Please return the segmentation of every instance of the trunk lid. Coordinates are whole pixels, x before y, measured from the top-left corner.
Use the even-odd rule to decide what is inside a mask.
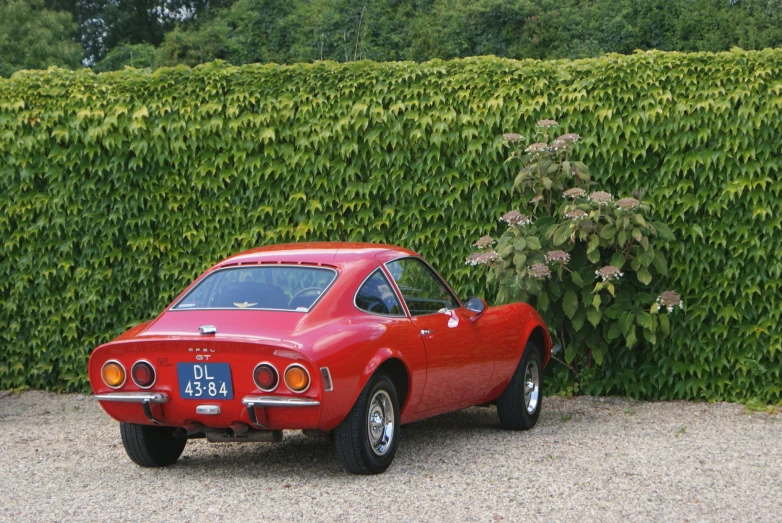
[[[213,310],[179,310],[167,311],[148,328],[138,335],[139,340],[149,337],[163,337],[174,336],[199,337],[201,326],[214,326],[217,330],[216,335],[204,335],[201,339],[242,338],[256,338],[260,341],[268,340],[277,342],[290,340],[306,317],[306,313],[289,311],[247,310]]]

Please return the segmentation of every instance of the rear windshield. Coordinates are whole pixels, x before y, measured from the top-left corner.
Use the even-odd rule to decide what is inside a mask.
[[[247,266],[218,270],[205,278],[172,308],[175,310],[212,309],[262,309],[285,310],[307,312],[326,290],[336,277],[337,273],[334,269],[293,266]]]

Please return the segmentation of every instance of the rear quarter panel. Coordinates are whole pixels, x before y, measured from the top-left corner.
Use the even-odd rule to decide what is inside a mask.
[[[371,375],[385,362],[393,358],[400,360],[405,366],[409,385],[405,401],[402,406],[401,421],[406,422],[410,413],[414,412],[423,391],[426,375],[426,355],[421,338],[413,324],[406,318],[391,318],[366,314],[356,311],[351,318],[340,321],[332,333],[321,337],[312,344],[312,355],[319,365],[328,367],[332,376],[333,390],[325,393],[319,428],[325,431],[335,428],[348,414]]]
[[[539,347],[542,351],[543,366],[545,367],[550,359],[551,347],[551,340],[546,326],[542,319],[535,309],[526,303],[515,303],[504,305],[489,307],[481,320],[492,326],[493,342],[496,347],[493,352],[495,360],[494,371],[485,401],[491,401],[497,398],[506,387],[518,365],[525,347],[527,343],[533,335],[533,331],[538,328],[537,334],[542,334],[543,346]]]

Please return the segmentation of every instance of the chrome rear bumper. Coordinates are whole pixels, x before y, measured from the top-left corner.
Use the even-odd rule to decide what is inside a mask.
[[[307,398],[277,396],[245,396],[241,401],[247,408],[248,417],[253,427],[262,430],[272,430],[264,423],[268,423],[265,412],[261,409],[261,418],[259,418],[256,408],[273,407],[303,407],[320,406],[320,401]]]
[[[242,399],[242,403],[247,406],[268,407],[274,406],[285,407],[302,407],[319,406],[320,402],[317,400],[307,398],[303,398],[279,396],[246,396]]]
[[[95,398],[100,401],[128,402],[133,403],[154,403],[158,404],[167,403],[169,398],[166,393],[158,392],[118,392],[116,393],[109,393],[96,395]]]
[[[241,402],[246,406],[249,419],[254,427],[265,430],[270,430],[264,423],[266,419],[259,419],[255,409],[267,407],[311,407],[321,405],[318,400],[303,397],[267,396],[245,396]],[[145,415],[150,422],[157,425],[163,424],[155,418],[151,408],[151,404],[163,404],[168,402],[169,398],[168,394],[161,392],[117,392],[96,395],[95,398],[100,401],[106,401],[132,403],[138,403],[142,405]],[[263,411],[261,416],[265,418]]]
[[[168,402],[169,397],[166,393],[158,392],[119,392],[115,393],[109,393],[96,395],[95,398],[100,401],[108,401],[132,403],[141,403],[143,411],[147,419],[152,423],[156,425],[163,425],[163,423],[156,419],[152,411],[151,404],[162,404]]]

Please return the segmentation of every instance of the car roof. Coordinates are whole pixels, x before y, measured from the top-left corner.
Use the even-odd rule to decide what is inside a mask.
[[[402,247],[382,244],[353,242],[302,242],[294,243],[270,245],[249,250],[233,255],[218,263],[215,268],[237,265],[263,263],[299,263],[325,265],[340,267],[348,263],[364,259],[371,259],[384,252],[392,251],[400,256],[417,255],[414,251]]]

